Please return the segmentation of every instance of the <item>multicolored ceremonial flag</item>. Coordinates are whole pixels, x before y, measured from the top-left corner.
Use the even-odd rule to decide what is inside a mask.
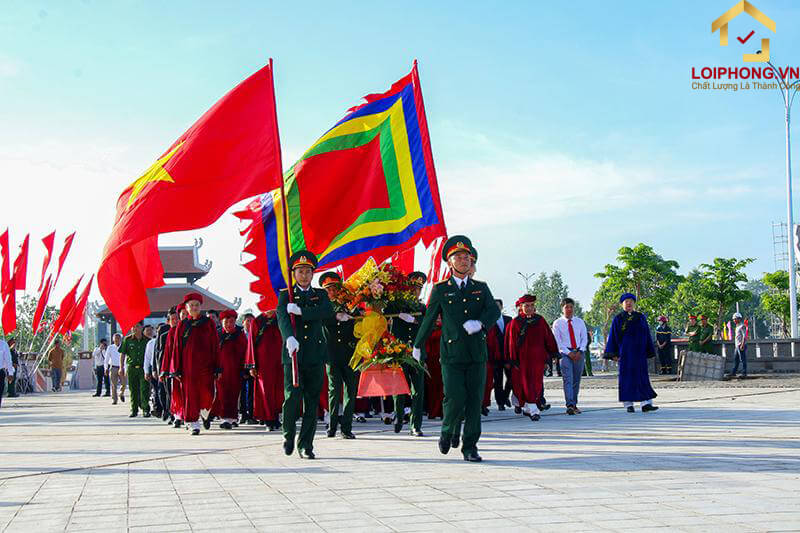
[[[213,223],[234,203],[273,189],[281,184],[281,166],[272,68],[271,62],[225,95],[167,149],[142,175],[123,191],[118,200],[114,226],[105,247],[102,262],[97,274],[97,283],[107,305],[124,332],[151,312],[145,289],[163,285],[163,271],[158,250],[158,234],[200,228]]]
[[[288,228],[290,252],[306,248],[318,256],[320,269],[340,267],[345,277],[356,270],[371,256],[379,264],[397,252],[412,248],[421,240],[425,246],[446,233],[416,61],[410,73],[398,81],[385,93],[367,95],[364,103],[348,110],[347,114],[312,145],[284,176],[288,211],[285,212],[279,189],[264,195],[236,215],[251,222],[245,231],[246,241],[244,251],[256,257],[244,266],[260,279],[251,284],[251,290],[263,297],[259,305],[262,310],[274,307],[279,290],[286,287],[286,256],[283,237]]]

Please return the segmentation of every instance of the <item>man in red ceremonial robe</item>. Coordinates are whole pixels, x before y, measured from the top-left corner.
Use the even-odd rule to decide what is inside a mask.
[[[512,374],[513,390],[520,409],[535,422],[540,419],[540,412],[537,403],[543,393],[543,384],[544,370],[546,363],[553,354],[558,352],[557,343],[550,327],[544,318],[536,313],[535,296],[527,294],[517,300],[518,315],[506,329],[505,341],[507,357],[518,366]]]
[[[248,345],[247,338],[241,328],[236,325],[237,313],[233,310],[226,310],[219,314],[223,331],[220,336],[220,357],[222,372],[221,378],[217,380],[217,393],[212,410],[212,417],[217,416],[222,419],[220,429],[231,430],[238,417],[238,403],[241,386],[241,381]]]
[[[441,319],[437,319],[436,325],[433,330],[425,345],[426,359],[426,366],[429,373],[429,377],[426,381],[426,389],[424,395],[427,407],[427,413],[428,419],[443,418],[443,381],[440,360]]]
[[[198,435],[200,431],[200,420],[202,416],[205,429],[210,429],[210,411],[214,400],[215,390],[215,382],[221,373],[220,360],[219,337],[216,326],[212,320],[202,314],[200,308],[204,298],[198,293],[188,293],[184,299],[184,305],[190,316],[178,324],[174,341],[176,376],[181,380],[183,420],[192,428],[191,435]]]
[[[169,422],[176,428],[181,428],[183,418],[182,411],[182,399],[183,393],[180,379],[175,376],[176,368],[175,337],[177,333],[178,326],[188,315],[184,305],[180,304],[176,306],[177,313],[170,316],[170,328],[167,335],[164,347],[164,357],[161,370],[161,379],[166,382],[166,389],[168,393],[169,410],[171,414]]]
[[[245,367],[254,378],[253,415],[256,420],[265,421],[268,431],[274,431],[280,428],[279,416],[284,399],[284,379],[281,355],[283,343],[277,321],[275,310],[269,310],[261,314],[247,324],[247,329],[250,342],[245,363]]]

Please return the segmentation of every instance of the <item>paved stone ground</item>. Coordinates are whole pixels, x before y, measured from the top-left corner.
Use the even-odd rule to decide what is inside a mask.
[[[480,447],[484,463],[464,463],[457,449],[442,457],[436,448],[439,421],[425,421],[426,438],[416,439],[374,421],[356,425],[357,440],[326,439],[321,426],[316,438],[316,462],[282,455],[280,435],[252,425],[227,432],[215,428],[196,438],[151,419],[127,419],[127,404],[111,406],[107,398],[92,398],[88,392],[39,395],[4,401],[0,414],[0,531],[193,531],[197,530],[370,531],[504,530],[509,531],[622,531],[660,529],[664,531],[800,531],[800,389],[792,381],[758,380],[721,386],[659,386],[659,412],[628,414],[616,403],[616,391],[598,387],[604,378],[590,381],[582,397],[583,415],[565,417],[555,380],[547,382],[553,407],[539,423],[495,409],[485,420]]]

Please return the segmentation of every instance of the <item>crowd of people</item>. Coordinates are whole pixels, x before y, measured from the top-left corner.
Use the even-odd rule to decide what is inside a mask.
[[[407,423],[412,437],[423,437],[423,418],[443,418],[439,446],[442,454],[460,446],[465,461],[480,462],[477,446],[481,431],[481,417],[488,414],[492,391],[499,410],[510,409],[536,423],[550,406],[544,395],[544,373],[555,358],[562,377],[567,415],[579,415],[580,382],[586,367],[589,333],[584,322],[574,314],[575,301],[567,297],[561,302],[562,316],[550,324],[536,311],[536,295],[524,294],[515,303],[517,317],[502,315],[503,301],[494,299],[487,284],[474,278],[477,251],[466,236],[456,236],[447,241],[441,256],[450,268],[449,278],[432,286],[427,306],[422,302],[391,310],[390,332],[413,348],[412,357],[425,365],[426,373],[404,367],[410,395],[358,398],[359,375],[349,364],[357,339],[354,332],[359,310],[337,308],[332,295],[343,280],[334,272],[324,272],[319,279],[320,288],[310,286],[318,263],[313,253],[299,250],[289,260],[294,286],[280,293],[276,310],[239,317],[234,310],[202,312],[203,295],[192,292],[168,312],[164,322],[156,327],[137,324],[126,337],[115,334],[110,345],[103,339],[93,353],[98,383],[94,396],[111,396],[113,404],[125,400],[126,380],[130,398],[130,417],[152,417],[197,435],[217,420],[221,430],[231,430],[239,425],[263,424],[268,431],[283,431],[285,454],[314,459],[314,441],[318,420],[326,421],[326,436],[354,440],[353,425],[377,416],[399,433]],[[656,394],[650,385],[647,359],[656,353],[645,317],[635,310],[635,296],[627,292],[620,299],[623,309],[612,322],[605,357],[619,363],[619,399],[630,413],[638,401],[644,413],[659,409],[651,403]],[[407,275],[418,297],[427,277],[419,271]]]

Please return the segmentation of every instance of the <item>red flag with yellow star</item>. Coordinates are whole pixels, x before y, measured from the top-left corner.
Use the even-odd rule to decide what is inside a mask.
[[[281,176],[280,151],[271,62],[224,96],[168,148],[146,172],[123,191],[118,200],[115,223],[104,250],[102,261],[97,274],[98,285],[107,305],[124,331],[151,313],[145,289],[163,285],[163,270],[158,252],[158,234],[200,228],[211,224],[236,202],[268,191],[280,186]]]

